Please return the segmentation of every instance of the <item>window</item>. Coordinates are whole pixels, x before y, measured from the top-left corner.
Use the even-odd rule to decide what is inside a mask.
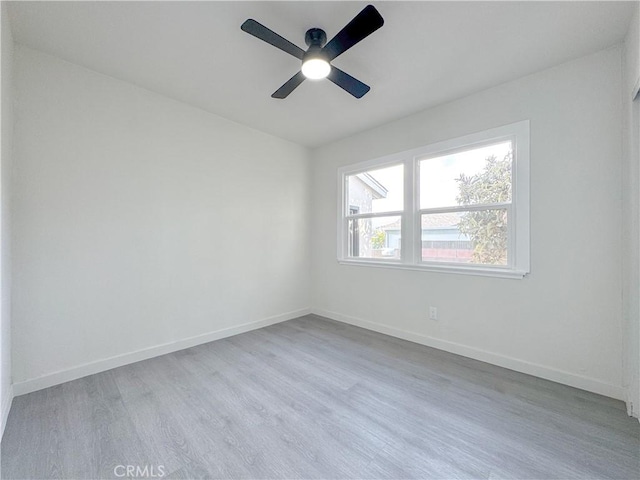
[[[401,255],[400,233],[404,199],[403,195],[404,165],[400,164],[364,172],[357,173],[345,176],[346,196],[348,211],[346,218],[348,234],[348,257],[353,259],[364,258],[373,259],[377,258],[400,259]]]
[[[512,277],[523,277],[529,270],[529,122],[525,121],[339,169],[339,191],[338,260],[343,263]]]

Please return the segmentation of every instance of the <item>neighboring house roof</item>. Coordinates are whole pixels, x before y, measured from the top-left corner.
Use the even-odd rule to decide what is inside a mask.
[[[368,186],[371,188],[372,192],[373,199],[377,199],[386,198],[388,191],[385,187],[381,184],[372,176],[368,173],[364,172],[355,176],[358,178]]]
[[[422,215],[422,228],[437,228],[457,226],[460,220],[460,213],[441,213],[440,214],[430,215]]]

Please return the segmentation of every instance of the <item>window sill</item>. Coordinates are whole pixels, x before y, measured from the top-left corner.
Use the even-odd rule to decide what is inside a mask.
[[[521,279],[528,275],[526,271],[503,268],[486,268],[473,266],[449,265],[405,264],[392,261],[366,260],[338,259],[338,263],[342,265],[361,266],[381,268],[421,271],[443,273],[481,276],[502,278]]]

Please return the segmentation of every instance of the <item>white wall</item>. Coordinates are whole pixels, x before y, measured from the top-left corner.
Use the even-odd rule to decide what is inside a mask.
[[[5,2],[0,6],[1,26],[1,64],[0,68],[1,84],[1,114],[0,189],[1,206],[0,213],[0,347],[0,359],[1,363],[0,372],[0,439],[3,433],[13,396],[11,384],[11,264],[10,222],[12,153],[13,119],[12,105],[13,101],[12,87],[13,43]]]
[[[622,375],[621,238],[621,101],[621,47],[616,47],[470,96],[385,125],[313,151],[312,161],[313,203],[312,246],[313,310],[317,313],[619,398],[624,398]],[[337,167],[526,119],[531,120],[531,274],[523,280],[504,279],[341,265],[336,260]],[[438,306],[440,323],[427,320],[428,305]]]
[[[309,305],[308,216],[308,150],[120,81],[17,45],[15,53],[15,161],[13,245],[14,317],[13,353],[15,391],[21,393],[113,366],[304,313]],[[152,348],[183,339],[192,339],[168,346]]]
[[[635,14],[631,21],[625,42],[623,54],[623,80],[622,89],[623,121],[623,182],[622,186],[623,200],[623,312],[625,322],[624,353],[625,366],[624,371],[625,385],[628,389],[627,402],[629,413],[637,417],[640,412],[640,297],[640,128],[640,97],[633,103],[632,95],[640,80],[640,8],[636,5]]]

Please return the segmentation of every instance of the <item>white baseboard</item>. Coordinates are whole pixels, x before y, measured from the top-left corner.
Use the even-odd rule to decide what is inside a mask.
[[[624,387],[610,384],[588,377],[494,353],[465,345],[424,335],[419,333],[409,332],[366,320],[322,309],[312,308],[311,313],[334,320],[406,340],[491,364],[556,382],[584,390],[621,400],[626,400],[626,393]]]
[[[310,313],[310,308],[298,310],[235,326],[179,340],[108,358],[95,361],[64,370],[51,373],[38,377],[13,384],[13,392],[15,396],[22,395],[94,374],[122,366],[217,340],[303,316]]]
[[[9,386],[9,392],[1,406],[0,419],[1,424],[0,425],[0,440],[2,439],[5,429],[8,417],[14,396],[13,386]]]

